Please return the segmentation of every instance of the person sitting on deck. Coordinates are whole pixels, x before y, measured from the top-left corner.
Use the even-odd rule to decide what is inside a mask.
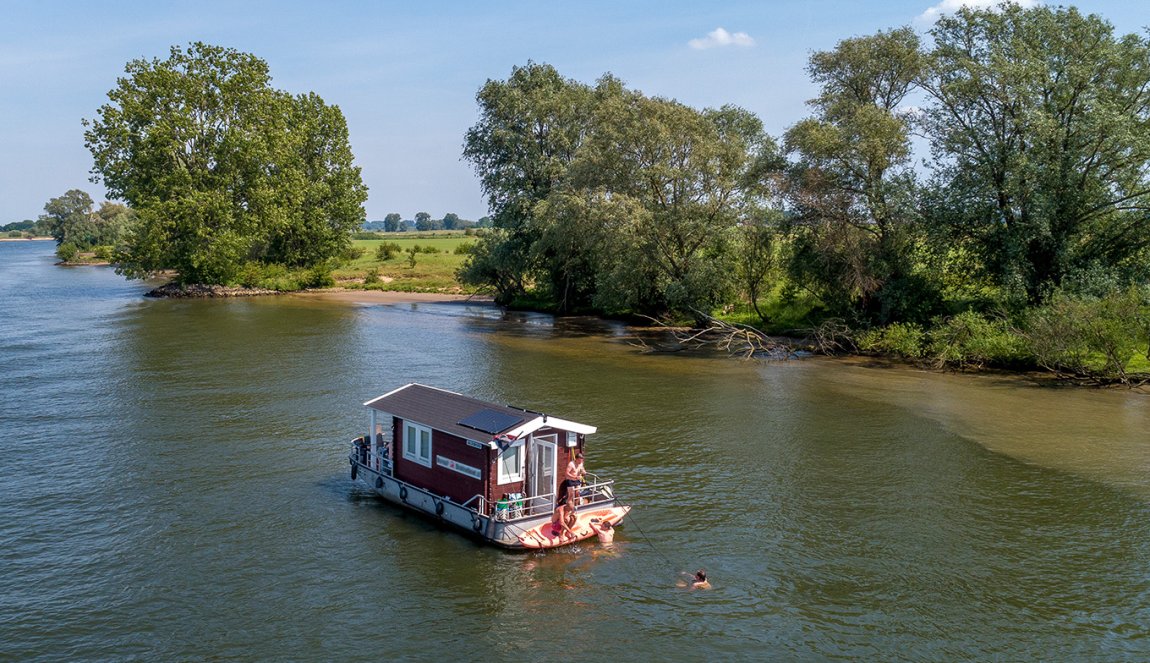
[[[557,505],[555,513],[552,520],[552,535],[563,539],[575,539],[576,535],[573,527],[576,522],[576,518],[573,507],[568,501]]]
[[[601,544],[606,545],[612,544],[615,530],[610,521],[603,521],[600,523],[598,519],[592,519],[589,523],[590,527],[597,535]]]

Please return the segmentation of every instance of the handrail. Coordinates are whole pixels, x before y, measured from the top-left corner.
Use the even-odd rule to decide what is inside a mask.
[[[478,503],[475,509],[478,513],[486,515],[487,511],[486,498],[481,494],[477,494],[459,505],[465,508],[470,504],[478,500]]]

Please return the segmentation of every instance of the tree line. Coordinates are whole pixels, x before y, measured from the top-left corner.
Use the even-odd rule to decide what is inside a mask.
[[[966,337],[1002,337],[990,360],[1070,366],[1074,350],[1044,352],[1025,339],[1051,333],[1067,315],[1111,320],[1131,351],[1147,339],[1145,305],[1150,268],[1150,44],[1137,35],[1117,35],[1105,19],[1070,8],[1003,6],[992,9],[963,9],[939,20],[925,41],[908,27],[840,41],[833,49],[812,54],[807,70],[819,93],[809,104],[812,113],[775,138],[766,134],[758,117],[736,106],[700,110],[630,89],[609,73],[590,86],[564,77],[550,65],[532,63],[514,68],[508,80],[489,80],[476,95],[481,117],[465,136],[464,154],[479,175],[496,227],[475,248],[460,276],[465,282],[491,289],[500,302],[542,301],[556,310],[699,317],[737,304],[754,311],[760,325],[776,324],[772,311],[805,301],[812,321],[835,320],[856,331],[850,342],[920,354],[945,341],[948,326],[967,324]],[[915,160],[915,140],[929,147],[928,159]],[[1080,367],[1107,353],[1092,345]],[[1107,334],[1077,330],[1080,338]]]
[[[403,219],[400,214],[394,212],[387,214],[382,221],[367,221],[364,225],[364,230],[390,232],[404,232],[410,230],[414,230],[422,232],[440,230],[465,230],[469,228],[482,228],[489,227],[491,223],[489,217],[483,217],[477,221],[463,219],[453,212],[446,213],[442,218],[438,219],[433,218],[430,213],[421,211],[416,214],[414,219],[410,220]]]

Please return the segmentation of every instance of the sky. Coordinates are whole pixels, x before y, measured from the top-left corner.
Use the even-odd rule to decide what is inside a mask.
[[[810,53],[831,48],[842,39],[906,25],[925,33],[937,16],[963,4],[988,4],[988,0],[809,0],[805,1],[735,0],[702,3],[698,0],[470,1],[187,1],[92,2],[0,0],[0,224],[38,217],[48,200],[76,187],[103,201],[104,187],[89,180],[93,159],[83,143],[82,118],[93,118],[131,59],[166,59],[171,46],[200,41],[251,53],[268,62],[274,87],[295,94],[314,92],[343,111],[348,123],[352,150],[369,191],[365,216],[374,221],[394,211],[409,219],[422,210],[439,219],[448,211],[474,221],[489,211],[473,168],[461,158],[464,134],[479,118],[474,95],[488,79],[505,80],[513,68],[531,62],[552,64],[564,77],[590,84],[609,71],[633,89],[701,108],[734,104],[755,113],[775,137],[810,112],[804,103],[816,93],[804,70]],[[1150,9],[1133,0],[1084,0],[1075,6],[1108,19],[1120,34],[1146,34]]]

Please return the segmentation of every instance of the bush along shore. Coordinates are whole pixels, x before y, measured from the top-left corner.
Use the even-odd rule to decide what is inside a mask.
[[[158,298],[216,298],[260,296],[282,294],[282,291],[262,288],[253,288],[237,286],[168,283],[148,291],[144,296]]]

